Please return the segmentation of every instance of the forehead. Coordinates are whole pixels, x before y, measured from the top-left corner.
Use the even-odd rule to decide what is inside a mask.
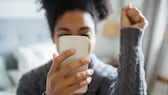
[[[57,21],[56,23],[56,27],[60,27],[58,26],[62,27],[75,28],[76,27],[87,26],[92,28],[93,26],[94,28],[94,21],[92,17],[89,13],[80,11],[79,10],[76,10],[72,11],[68,11],[63,14]]]

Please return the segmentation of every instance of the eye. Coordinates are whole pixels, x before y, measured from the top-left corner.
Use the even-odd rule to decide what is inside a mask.
[[[71,34],[60,34],[58,35],[59,37],[69,35]]]
[[[81,34],[81,36],[84,36],[89,37],[89,35],[87,34]]]

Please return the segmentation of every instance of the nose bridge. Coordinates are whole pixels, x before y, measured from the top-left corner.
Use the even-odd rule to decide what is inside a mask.
[[[71,35],[78,36],[80,35],[80,30],[79,32],[76,28],[76,30],[71,31]]]

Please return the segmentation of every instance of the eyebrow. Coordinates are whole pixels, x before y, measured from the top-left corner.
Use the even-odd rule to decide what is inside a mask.
[[[85,26],[83,27],[82,27],[78,30],[80,31],[87,30],[91,29],[89,27]]]
[[[70,29],[64,27],[60,27],[56,30],[59,31],[65,31],[70,32]]]
[[[63,31],[70,32],[71,30],[65,27],[60,27],[56,30],[59,31]],[[80,28],[79,31],[89,30],[90,28],[86,26],[84,26]]]

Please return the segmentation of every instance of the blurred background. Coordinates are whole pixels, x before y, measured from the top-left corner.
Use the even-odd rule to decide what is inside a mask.
[[[49,30],[44,14],[44,10],[40,10],[40,4],[35,0],[0,0],[0,95],[15,95],[17,85],[22,74],[45,63],[51,59],[54,51],[55,53],[55,46],[52,42],[50,38]],[[119,32],[120,28],[119,24],[120,20],[120,8],[130,3],[134,6],[138,7],[143,13],[149,22],[149,27],[145,31],[143,43],[143,48],[145,59],[146,80],[148,85],[148,95],[168,95],[168,12],[166,11],[168,8],[168,0],[111,0],[113,10],[113,14],[109,16],[106,20],[101,22],[98,26],[97,42],[95,51],[94,51],[97,56],[105,62],[112,65],[117,67],[118,62],[119,48]]]

